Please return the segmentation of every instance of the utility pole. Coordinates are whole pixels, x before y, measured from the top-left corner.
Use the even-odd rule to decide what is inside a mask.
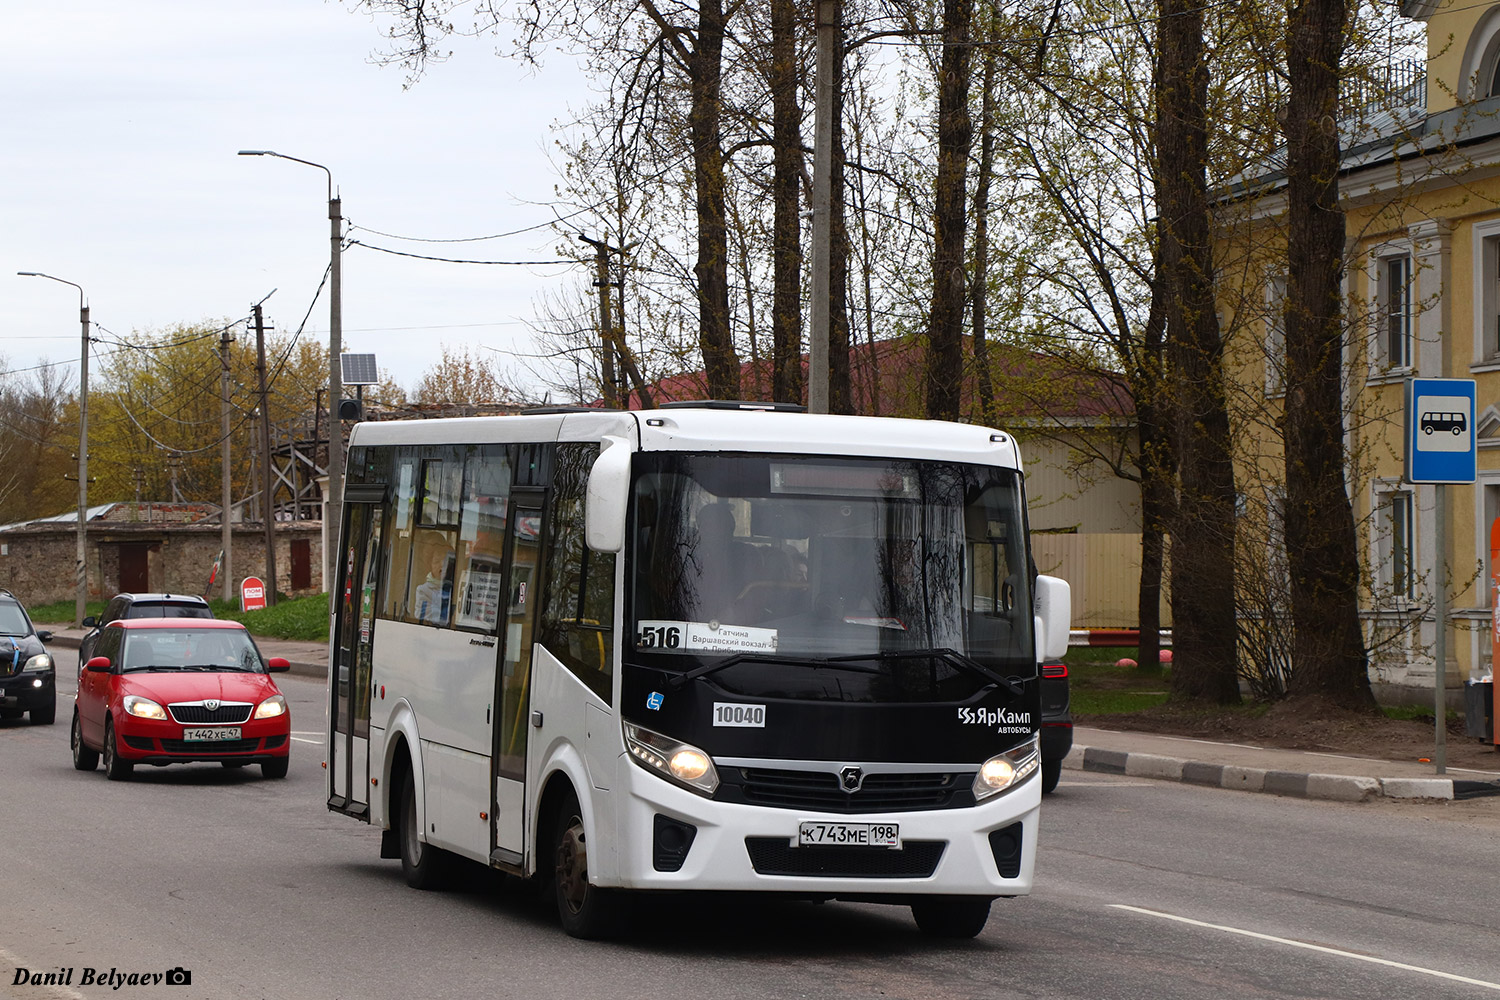
[[[75,626],[81,626],[86,613],[87,585],[87,546],[86,542],[88,474],[87,470],[88,450],[87,411],[88,389],[88,372],[90,349],[90,314],[84,290],[79,284],[40,272],[18,271],[18,276],[34,276],[69,285],[78,290],[82,331],[79,391],[78,504],[76,535],[75,579],[76,589]]]
[[[260,448],[262,460],[262,510],[264,523],[267,601],[267,607],[276,604],[277,579],[274,528],[275,515],[272,500],[272,458],[270,450],[270,440],[263,315],[261,303],[257,303],[253,308],[256,328],[258,389],[260,414]]]
[[[341,198],[331,193],[329,199],[329,214],[331,229],[330,328],[329,402],[330,406],[328,484],[326,526],[324,559],[326,588],[333,608],[341,523],[344,470],[341,406],[342,402],[341,347],[342,336],[341,303],[341,251],[342,233]]]
[[[814,168],[812,200],[812,237],[808,409],[812,413],[829,413],[829,346],[831,293],[832,171],[837,80],[834,73],[841,20],[841,0],[818,0],[817,9]]]
[[[653,401],[633,357],[624,340],[623,281],[613,282],[609,276],[608,253],[617,253],[623,257],[635,244],[620,248],[609,246],[606,241],[592,239],[579,233],[579,239],[595,248],[597,265],[596,286],[600,288],[600,325],[604,363],[604,400],[608,407],[628,406],[630,387],[621,392],[620,379],[616,374],[615,363],[618,359],[620,371],[634,388],[643,408],[652,408]],[[610,304],[609,290],[612,286],[620,289],[620,324],[615,325]]]
[[[231,466],[231,403],[230,399],[231,377],[229,346],[233,340],[227,327],[222,331],[220,344],[221,378],[221,547],[224,554],[221,569],[222,599],[228,603],[233,597],[233,567],[231,517],[232,495]]]
[[[615,364],[616,352],[610,296],[611,283],[609,277],[608,253],[614,248],[608,246],[607,241],[591,239],[580,234],[578,239],[594,247],[596,254],[596,279],[594,283],[599,290],[599,317],[601,344],[602,392],[605,408],[618,408],[621,404]]]
[[[600,327],[603,349],[602,354],[603,394],[605,406],[612,409],[619,407],[619,388],[616,374],[612,311],[610,305],[610,288],[608,256],[609,249],[604,241],[594,243],[596,254],[596,286],[599,290]]]

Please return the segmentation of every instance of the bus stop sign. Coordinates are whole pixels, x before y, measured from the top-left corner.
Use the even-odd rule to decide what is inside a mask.
[[[1405,401],[1405,481],[1414,484],[1470,484],[1476,481],[1476,444],[1475,423],[1476,395],[1475,380],[1468,379],[1412,378],[1406,382]]]

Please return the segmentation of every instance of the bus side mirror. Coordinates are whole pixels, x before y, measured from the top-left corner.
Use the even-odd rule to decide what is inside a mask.
[[[1035,579],[1034,592],[1036,656],[1039,663],[1048,659],[1060,659],[1067,654],[1071,624],[1071,585],[1063,579],[1039,574]]]
[[[623,550],[630,478],[631,450],[627,441],[619,437],[606,436],[602,443],[602,452],[594,463],[589,475],[586,498],[586,538],[589,548],[595,551],[619,553]]]

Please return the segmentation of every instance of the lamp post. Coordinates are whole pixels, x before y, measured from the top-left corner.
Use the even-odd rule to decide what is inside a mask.
[[[324,578],[331,600],[336,584],[335,576],[340,532],[344,460],[341,422],[339,411],[342,392],[340,364],[341,344],[341,250],[342,232],[341,199],[335,196],[330,169],[324,165],[268,150],[240,150],[238,156],[271,156],[307,165],[324,171],[328,179],[328,215],[331,227],[329,392],[329,440],[327,517],[325,521]]]
[[[86,614],[87,588],[87,564],[86,533],[88,478],[87,464],[88,460],[87,404],[88,392],[89,333],[90,319],[83,288],[79,284],[44,273],[21,271],[17,275],[41,277],[72,286],[78,290],[80,298],[80,317],[82,332],[79,396],[78,497],[78,508],[76,534],[75,577],[76,589],[75,624],[80,627]]]

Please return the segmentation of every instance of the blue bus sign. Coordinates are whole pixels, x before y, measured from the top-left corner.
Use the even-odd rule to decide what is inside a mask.
[[[1405,481],[1414,484],[1470,484],[1476,481],[1476,385],[1473,379],[1414,378],[1407,380],[1405,387]]]

